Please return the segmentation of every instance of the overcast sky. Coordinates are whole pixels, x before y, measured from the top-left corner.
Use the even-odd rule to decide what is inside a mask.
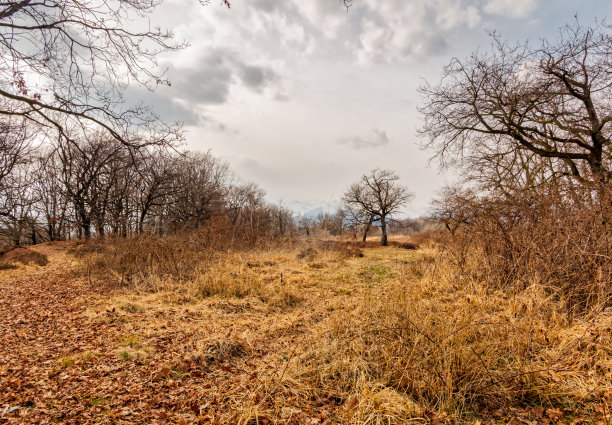
[[[208,150],[228,161],[240,178],[257,183],[267,191],[268,199],[298,208],[297,200],[313,207],[336,201],[348,185],[366,171],[375,167],[394,169],[417,196],[405,213],[414,216],[424,212],[437,189],[453,181],[452,172],[439,172],[436,164],[428,165],[429,153],[420,149],[416,129],[419,125],[417,88],[423,80],[437,81],[443,66],[454,56],[464,58],[475,50],[489,47],[488,31],[494,30],[509,40],[533,40],[554,36],[558,27],[578,16],[582,23],[590,24],[595,18],[604,19],[612,13],[612,0],[353,0],[353,5],[347,12],[338,0],[233,0],[231,10],[220,6],[216,0],[203,8],[197,1],[171,0],[164,3],[151,18],[152,23],[173,30],[178,38],[189,41],[190,48],[164,58],[172,85],[150,93],[134,88],[130,94],[147,102],[165,119],[184,121],[188,148],[195,150]]]

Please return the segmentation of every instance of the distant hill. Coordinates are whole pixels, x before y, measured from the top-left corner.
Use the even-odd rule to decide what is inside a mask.
[[[290,201],[286,203],[287,207],[294,211],[297,218],[306,217],[315,218],[322,213],[335,213],[340,205],[338,201],[322,201],[316,200],[314,201]]]

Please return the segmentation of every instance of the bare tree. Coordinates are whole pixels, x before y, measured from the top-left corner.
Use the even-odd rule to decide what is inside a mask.
[[[41,149],[37,154],[35,160],[30,166],[32,169],[34,177],[33,182],[33,190],[36,194],[38,211],[39,210],[44,221],[43,226],[45,230],[47,240],[54,241],[65,239],[69,224],[69,217],[71,213],[71,208],[69,198],[61,180],[62,166],[58,153],[48,149]]]
[[[318,228],[323,236],[327,236],[329,234],[335,236],[342,234],[345,215],[344,211],[341,209],[333,213],[325,212],[319,213],[315,219],[315,224]]]
[[[298,219],[297,225],[298,224],[299,229],[303,230],[306,236],[310,237],[314,227],[315,227],[315,219],[309,216],[303,216]]]
[[[22,117],[40,126],[51,129],[65,137],[74,136],[74,128],[94,128],[126,144],[136,144],[132,134],[148,132],[147,139],[139,139],[148,143],[167,143],[179,136],[177,127],[165,125],[143,106],[126,106],[122,95],[128,84],[135,82],[151,89],[160,84],[170,84],[164,76],[165,70],[158,67],[157,58],[160,53],[184,48],[187,44],[174,41],[172,33],[150,25],[146,17],[162,2],[157,0],[108,0],[102,1],[50,0],[39,1],[23,0],[7,0],[0,5],[0,115]]]
[[[186,152],[173,163],[176,168],[174,173],[175,177],[173,184],[175,188],[175,195],[168,201],[166,210],[169,223],[172,229],[187,227],[197,228],[202,226],[216,214],[220,214],[224,207],[224,199],[225,187],[229,174],[229,168],[227,163],[213,156],[210,152],[202,153]]]
[[[583,182],[606,182],[610,180],[612,161],[612,57],[611,28],[603,23],[586,29],[576,23],[561,28],[559,38],[554,41],[544,40],[539,48],[532,48],[528,45],[511,46],[494,34],[491,53],[476,52],[467,60],[454,59],[445,67],[442,80],[436,84],[426,84],[420,88],[423,99],[421,111],[426,119],[419,132],[428,139],[427,146],[432,149],[444,165],[462,160],[468,166],[488,158],[488,162],[500,164],[496,158],[505,157],[507,166],[517,155],[541,157],[555,176],[569,175]]]
[[[360,228],[363,234],[362,241],[366,243],[367,236],[376,217],[369,212],[364,210],[359,203],[345,204],[343,210],[344,219],[348,227],[352,228],[356,238],[356,233]]]
[[[130,149],[124,148],[117,151],[104,168],[97,190],[102,194],[97,216],[97,233],[101,236],[105,234],[107,225],[112,231],[113,235],[126,237],[133,228],[132,218],[135,208],[135,200],[136,183],[141,177],[137,174],[136,158]]]
[[[264,199],[265,195],[265,191],[253,183],[242,184],[238,183],[228,185],[226,196],[226,212],[234,229],[240,231],[253,234],[257,232],[258,224],[258,211],[264,207],[265,203]]]
[[[34,130],[27,123],[24,119],[17,117],[3,117],[0,120],[0,186],[6,177],[7,178],[16,167],[29,161],[27,154],[31,149],[31,142],[35,134]]]
[[[388,246],[387,235],[387,228],[388,220],[400,211],[400,208],[408,203],[414,196],[406,187],[402,186],[398,183],[399,177],[395,172],[389,170],[375,169],[364,175],[345,192],[342,198],[342,202],[348,209],[352,210],[361,211],[361,216],[370,218],[379,221],[382,233],[380,245],[383,246]]]
[[[137,228],[139,234],[143,233],[145,223],[154,210],[161,207],[182,190],[175,183],[179,171],[176,165],[177,159],[175,156],[162,152],[154,152],[152,153],[140,152],[140,157],[136,162],[136,168],[135,172],[136,178],[134,185],[136,190],[134,195],[137,213]]]
[[[99,235],[102,236],[104,232],[105,214],[108,203],[108,191],[110,187],[107,177],[108,166],[122,151],[125,147],[110,140],[101,138],[99,134],[78,142],[60,143],[57,148],[57,153],[61,162],[61,171],[60,178],[64,188],[74,208],[75,219],[79,226],[79,232],[88,240],[91,236],[92,226],[96,226]]]
[[[4,187],[0,197],[3,214],[0,215],[0,234],[8,241],[16,246],[21,244],[25,238],[31,237],[34,242],[36,241],[36,213],[34,210],[34,205],[36,201],[35,194],[30,188],[32,181],[31,177],[26,166],[22,165],[13,169]]]
[[[270,226],[269,230],[274,236],[281,237],[292,236],[294,228],[293,211],[281,204],[277,205],[272,204],[268,206],[267,210],[269,219]]]
[[[32,140],[35,136],[35,131],[23,118],[17,117],[8,117],[0,115],[0,216],[11,218],[19,198],[18,193],[24,190],[23,184],[27,185],[23,177],[23,167],[26,167],[31,158],[32,147]]]

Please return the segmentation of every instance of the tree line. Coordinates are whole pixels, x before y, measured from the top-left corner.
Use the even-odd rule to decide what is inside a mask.
[[[197,228],[220,216],[245,235],[286,235],[292,231],[291,211],[283,207],[266,203],[262,189],[252,184],[242,184],[234,178],[227,164],[208,153],[182,152],[176,149],[184,139],[180,123],[166,123],[145,105],[130,103],[124,96],[127,88],[135,85],[151,90],[170,83],[158,61],[160,54],[184,49],[188,44],[175,38],[173,32],[151,24],[147,18],[160,3],[146,0],[90,2],[52,0],[41,2],[14,0],[0,4],[0,202],[0,235],[5,243],[16,244],[110,235],[125,236],[153,233],[161,234],[187,228]],[[223,0],[220,5],[229,9],[231,1]]]
[[[37,130],[23,126],[3,128],[0,149],[0,235],[4,245],[38,244],[42,242],[106,237],[128,237],[151,234],[161,235],[200,228],[215,220],[222,220],[231,231],[231,237],[250,240],[298,236],[333,236],[362,233],[364,239],[376,224],[382,231],[382,244],[387,244],[387,228],[397,233],[419,228],[410,220],[395,221],[394,216],[413,196],[405,187],[398,184],[398,177],[393,171],[376,169],[364,175],[348,189],[342,199],[342,207],[333,213],[325,212],[313,217],[296,217],[289,208],[266,201],[265,191],[254,183],[244,183],[235,177],[228,164],[209,152],[184,151],[155,146],[134,147],[106,137],[100,131],[80,140],[60,139],[54,143],[36,143]]]
[[[204,153],[152,147],[134,149],[97,133],[86,139],[34,146],[25,143],[24,133],[5,131],[2,135],[2,152],[0,156],[0,230],[5,243],[18,244],[81,238],[102,237],[108,235],[124,237],[145,234],[163,234],[202,227],[214,219],[223,219],[243,237],[254,238],[261,236],[289,236],[294,228],[293,213],[285,207],[269,203],[265,199],[265,192],[255,184],[240,182],[231,171],[228,164],[208,152]]]

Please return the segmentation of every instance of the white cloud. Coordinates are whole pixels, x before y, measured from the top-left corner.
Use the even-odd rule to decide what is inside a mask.
[[[347,145],[352,148],[358,150],[369,148],[374,148],[383,146],[388,144],[389,140],[387,135],[385,131],[377,130],[376,129],[371,131],[371,133],[365,136],[355,136],[345,137],[338,140],[338,143],[342,145]]]
[[[481,17],[478,9],[462,0],[417,0],[409,2],[393,0],[382,3],[377,0],[364,0],[363,18],[360,27],[359,42],[355,47],[358,63],[363,65],[401,61],[413,56],[423,56],[440,53],[447,45],[446,39],[451,32],[459,28],[473,28],[480,23]]]
[[[536,4],[536,0],[489,0],[484,6],[483,10],[488,14],[504,16],[510,16],[514,18],[524,17],[534,10]]]
[[[345,26],[347,21],[351,19],[351,17],[337,0],[317,0],[299,1],[295,2],[297,8],[313,27],[317,29],[324,34],[328,38],[332,39],[337,37],[341,33],[340,29]]]

